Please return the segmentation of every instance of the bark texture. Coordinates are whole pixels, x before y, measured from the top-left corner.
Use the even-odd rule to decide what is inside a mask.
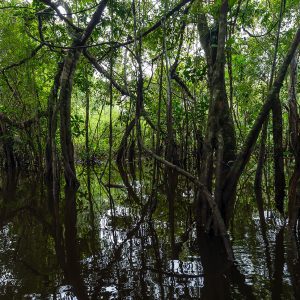
[[[294,157],[295,161],[294,169],[289,184],[289,201],[288,208],[289,222],[289,226],[294,230],[296,229],[297,221],[299,222],[300,212],[300,146],[299,117],[297,101],[297,61],[297,54],[295,54],[291,62],[290,69],[290,76],[289,99],[289,121],[290,143],[290,147]]]

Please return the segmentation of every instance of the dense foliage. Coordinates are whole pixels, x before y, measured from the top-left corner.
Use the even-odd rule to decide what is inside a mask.
[[[50,183],[50,193],[55,199],[59,197],[60,174],[63,170],[66,187],[75,190],[79,187],[75,169],[78,164],[92,165],[100,161],[107,161],[110,169],[112,160],[117,159],[121,171],[128,166],[131,179],[135,180],[142,160],[152,158],[154,162],[151,174],[155,191],[160,180],[165,182],[171,221],[174,217],[174,197],[178,183],[178,176],[185,178],[192,186],[194,198],[193,213],[199,232],[208,231],[222,237],[229,259],[231,254],[226,232],[236,208],[236,195],[254,190],[262,224],[264,224],[264,199],[282,215],[288,214],[291,229],[295,229],[299,219],[300,155],[297,76],[300,14],[298,0],[229,0],[203,1],[199,0],[129,1],[98,1],[83,0],[69,1],[35,0],[31,1],[3,0],[0,7],[0,134],[2,165],[9,173],[16,169],[28,169],[41,171]],[[136,197],[130,186],[130,181],[126,175],[124,181],[132,197]]]

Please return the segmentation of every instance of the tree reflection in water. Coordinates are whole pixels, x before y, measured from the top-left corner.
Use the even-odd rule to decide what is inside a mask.
[[[153,213],[153,197],[148,197],[147,182],[130,182],[129,176],[122,183],[118,174],[113,174],[114,186],[107,187],[98,182],[105,182],[105,177],[97,178],[90,170],[81,174],[81,186],[77,192],[73,188],[65,187],[55,200],[43,182],[24,174],[15,174],[9,178],[3,175],[1,180],[0,217],[1,232],[0,253],[1,268],[0,283],[1,299],[189,299],[299,299],[299,243],[293,234],[283,226],[267,224],[267,228],[260,228],[259,214],[254,211],[245,213],[237,216],[231,234],[235,259],[234,264],[227,261],[220,240],[204,235],[196,237],[194,224],[190,222],[189,207],[184,198],[184,186],[178,181],[183,196],[175,195],[174,218],[170,219],[167,207],[168,200],[164,190],[157,190],[156,209]]]

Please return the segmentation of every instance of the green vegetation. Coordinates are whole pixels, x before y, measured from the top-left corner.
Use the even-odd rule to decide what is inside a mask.
[[[88,177],[99,163],[104,168],[95,175],[107,187],[108,199],[112,199],[111,188],[125,188],[130,198],[142,205],[141,211],[149,218],[159,210],[167,209],[171,245],[175,247],[176,217],[188,211],[188,222],[196,224],[197,235],[208,234],[220,237],[228,260],[233,262],[233,252],[228,233],[235,217],[240,215],[241,202],[249,207],[249,212],[257,209],[264,239],[267,231],[265,209],[270,209],[281,218],[288,221],[290,234],[300,230],[300,136],[298,104],[299,90],[298,70],[300,34],[300,0],[166,0],[160,1],[56,0],[3,0],[0,5],[0,144],[1,167],[11,179],[17,170],[36,172],[46,179],[49,201],[59,206],[64,203],[70,215],[84,204],[80,199],[91,196],[81,194],[78,173],[86,172]],[[115,162],[123,182],[114,182]],[[143,181],[147,197],[144,199],[137,186]],[[167,197],[164,206],[157,200],[162,193]],[[186,195],[180,200],[175,197],[178,193]],[[64,197],[60,186],[65,186]]]

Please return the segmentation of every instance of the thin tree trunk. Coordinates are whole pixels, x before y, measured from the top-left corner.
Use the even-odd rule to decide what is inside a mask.
[[[290,69],[290,75],[289,98],[289,122],[290,142],[290,146],[295,159],[294,170],[289,183],[289,201],[288,208],[289,222],[289,226],[294,230],[296,229],[297,221],[300,215],[300,197],[299,193],[300,185],[300,144],[299,140],[300,136],[299,127],[299,118],[297,100],[297,79],[298,81],[297,72],[297,52],[293,58],[291,62]]]
[[[261,141],[258,160],[257,167],[255,175],[254,188],[255,196],[259,214],[260,219],[260,223],[263,233],[263,235],[266,231],[266,225],[264,213],[264,208],[262,190],[262,178],[264,162],[265,162],[266,148],[267,133],[268,125],[268,118],[263,125],[263,127],[261,135]]]
[[[167,130],[166,153],[166,160],[176,164],[177,158],[177,146],[175,141],[173,123],[173,101],[172,94],[171,75],[170,64],[167,47],[166,34],[166,21],[164,21],[162,25],[163,29],[163,48],[166,70],[167,94],[167,105],[166,112]],[[175,247],[175,204],[176,192],[178,177],[176,170],[167,166],[166,167],[167,193],[168,206],[169,210],[169,222],[171,245],[172,252],[172,256],[175,260],[175,255],[174,251]],[[168,9],[168,5],[166,1],[165,8],[165,14]]]
[[[278,93],[275,97],[274,102],[272,109],[273,131],[273,142],[274,146],[273,150],[274,168],[274,176],[275,196],[275,200],[276,206],[279,212],[283,214],[284,210],[285,184],[284,166],[283,155],[283,128],[282,113],[282,109]],[[273,82],[273,78],[275,73],[275,68],[276,64],[279,41],[281,26],[282,19],[285,5],[285,0],[281,0],[281,4],[279,18],[274,55],[274,57],[272,69],[272,73],[270,81],[270,87]]]
[[[274,177],[275,199],[276,207],[279,212],[283,214],[284,210],[285,185],[284,163],[283,156],[283,130],[282,109],[281,104],[279,98],[279,94],[275,95],[275,99],[272,111],[273,112],[272,116],[273,122],[273,144],[274,144],[273,148],[274,154],[273,152],[274,164]]]
[[[88,78],[86,78],[87,82],[86,91],[85,90],[86,102],[85,121],[85,140],[86,158],[86,163],[89,164],[90,164],[91,157],[90,156],[89,137],[89,128],[90,110],[90,94]],[[86,75],[87,77],[87,74]]]

